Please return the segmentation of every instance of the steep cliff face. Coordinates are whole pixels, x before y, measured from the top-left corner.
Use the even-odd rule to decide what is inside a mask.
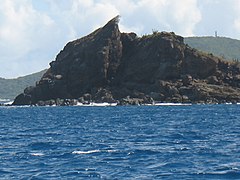
[[[23,93],[16,97],[13,105],[32,104],[63,104],[68,99],[75,103],[77,101],[84,102],[88,101],[103,102],[116,102],[123,104],[153,103],[153,101],[170,102],[233,102],[240,101],[240,93],[239,89],[240,85],[239,68],[236,64],[227,63],[216,57],[195,50],[184,44],[183,38],[172,33],[160,32],[155,32],[151,35],[139,37],[134,33],[120,33],[118,26],[118,16],[110,21],[103,27],[98,29],[87,36],[77,40],[68,43],[61,52],[57,55],[56,60],[50,63],[50,67],[39,82],[33,87],[26,88]]]
[[[119,20],[116,18],[107,23],[104,27],[97,30],[91,34],[81,39],[68,43],[64,49],[57,56],[56,61],[54,61],[50,64],[51,66],[49,73],[45,74],[44,78],[50,79],[53,83],[54,88],[56,83],[60,85],[56,89],[60,88],[62,92],[57,96],[63,98],[75,98],[80,96],[84,93],[90,92],[92,88],[106,86],[109,80],[115,76],[118,67],[122,56],[122,51],[121,34],[118,28],[117,21]],[[60,77],[56,80],[56,76]],[[53,92],[57,92],[55,88]]]

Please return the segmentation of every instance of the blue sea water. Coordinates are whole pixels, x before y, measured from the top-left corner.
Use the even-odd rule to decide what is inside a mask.
[[[190,106],[143,106],[89,107],[0,107],[0,179],[117,179],[224,179],[240,179],[240,116],[239,112],[240,105],[194,105]]]

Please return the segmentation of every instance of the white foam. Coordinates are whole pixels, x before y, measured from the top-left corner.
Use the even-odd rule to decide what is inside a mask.
[[[115,150],[90,150],[88,151],[73,151],[72,154],[87,154],[98,153],[103,152],[112,153],[117,151]]]
[[[10,105],[14,102],[9,99],[0,99],[0,103],[3,105]]]
[[[111,153],[116,152],[118,151],[116,150],[104,150],[103,152]]]
[[[6,105],[12,105],[14,101],[9,101],[2,104]]]
[[[72,154],[89,154],[101,152],[100,150],[92,150],[88,151],[73,151]]]
[[[149,106],[189,106],[193,104],[189,103],[155,103],[153,104],[144,104],[142,105]],[[117,103],[105,103],[107,102],[100,103],[96,103],[92,102],[88,104],[79,103],[75,106],[96,106],[100,107],[111,106],[117,106]]]
[[[156,103],[152,105],[157,106],[189,106],[193,104],[188,103]]]
[[[33,156],[44,156],[44,154],[42,153],[29,153]]]
[[[101,103],[96,103],[92,102],[88,104],[78,103],[77,106],[96,106],[100,107],[109,106],[117,106],[117,103],[109,103],[105,102]]]
[[[6,105],[7,106],[0,106],[0,108],[21,108],[32,107],[29,105],[23,105],[19,106],[11,105],[10,103],[10,106]]]

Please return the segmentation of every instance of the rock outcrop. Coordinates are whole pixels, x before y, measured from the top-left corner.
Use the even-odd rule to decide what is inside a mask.
[[[116,102],[123,105],[130,104],[141,104],[159,102],[202,103],[215,103],[240,102],[240,69],[237,63],[232,63],[226,62],[218,57],[198,51],[184,44],[184,38],[173,33],[161,32],[155,32],[152,34],[139,37],[134,33],[120,33],[118,26],[119,17],[115,17],[104,26],[85,37],[68,43],[61,52],[57,55],[56,60],[50,63],[50,67],[38,83],[36,81],[36,86],[26,88],[23,93],[16,97],[13,105],[73,105],[79,102],[83,103],[96,102]]]

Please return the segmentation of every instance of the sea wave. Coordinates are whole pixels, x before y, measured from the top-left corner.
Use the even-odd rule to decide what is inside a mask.
[[[30,155],[35,156],[44,156],[44,153],[30,153]]]
[[[0,136],[1,143],[0,159],[1,157],[0,179],[125,179],[230,179],[240,179],[240,167],[239,158],[240,148],[239,131],[240,124],[239,105],[196,105],[190,106],[147,106],[135,107],[131,106],[121,107],[100,108],[90,107],[85,108],[79,107],[38,107],[22,108],[7,106],[0,108],[1,131]]]
[[[80,151],[76,150],[78,151],[73,151],[72,154],[88,154],[99,153],[103,152],[104,153],[112,153],[117,151],[115,150],[101,150],[97,149],[99,150],[94,150],[84,151]]]

